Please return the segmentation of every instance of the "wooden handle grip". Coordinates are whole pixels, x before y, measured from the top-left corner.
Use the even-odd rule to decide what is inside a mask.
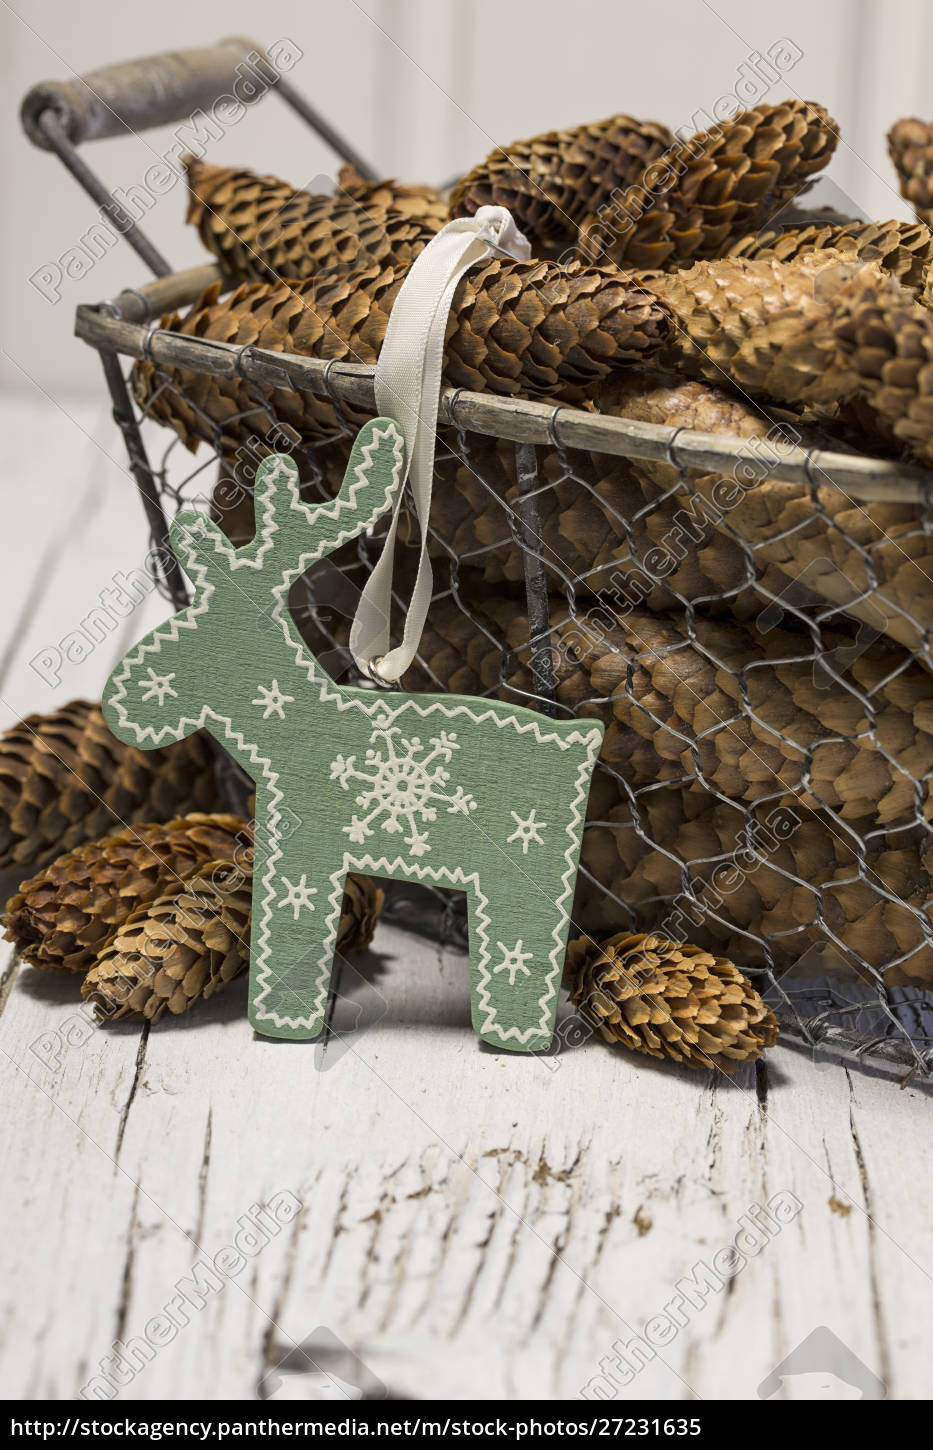
[[[108,66],[71,80],[40,82],[28,92],[21,106],[21,120],[28,137],[37,145],[48,150],[48,142],[39,121],[42,114],[51,108],[74,144],[180,122],[199,109],[209,109],[220,96],[231,95],[238,100],[250,102],[276,81],[278,73],[262,48],[245,37],[233,37],[210,46],[170,52]]]

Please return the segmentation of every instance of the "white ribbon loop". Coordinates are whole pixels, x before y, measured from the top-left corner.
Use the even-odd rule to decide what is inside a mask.
[[[432,593],[433,577],[427,546],[427,528],[431,502],[437,421],[447,320],[457,286],[467,269],[498,254],[527,261],[532,250],[505,207],[483,206],[470,218],[455,219],[439,231],[412,264],[392,309],[375,372],[376,414],[395,419],[406,442],[406,476],[402,479],[382,553],[362,593],[350,632],[350,648],[358,668],[383,683],[396,683],[406,671],[419,646]],[[406,477],[410,482],[421,538],[419,564],[400,645],[390,650],[390,617],[396,536]]]

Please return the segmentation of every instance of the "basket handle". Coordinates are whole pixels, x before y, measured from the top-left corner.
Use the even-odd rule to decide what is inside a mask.
[[[233,37],[209,46],[180,50],[106,66],[68,81],[47,81],[30,88],[21,105],[21,122],[31,142],[44,149],[52,149],[39,119],[50,110],[54,112],[72,145],[183,121],[194,111],[210,108],[220,96],[231,95],[237,100],[246,99],[244,87],[252,86],[252,99],[260,87],[274,84],[279,74],[262,47],[244,37]]]

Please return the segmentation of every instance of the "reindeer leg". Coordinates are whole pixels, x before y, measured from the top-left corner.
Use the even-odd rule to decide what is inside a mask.
[[[320,849],[320,833],[292,817],[284,806],[272,814],[272,827],[264,832],[257,827],[254,869],[249,1008],[250,1023],[262,1035],[299,1040],[315,1039],[323,1029],[343,897],[345,872],[330,852],[326,859]],[[263,818],[257,806],[257,823]]]
[[[484,1041],[501,1049],[530,1052],[547,1050],[553,1033],[568,926],[567,913],[557,904],[563,892],[562,883],[529,879],[529,873],[516,873],[505,860],[491,881],[481,880],[481,889],[470,893],[468,903],[471,942],[472,1012],[473,1028]]]

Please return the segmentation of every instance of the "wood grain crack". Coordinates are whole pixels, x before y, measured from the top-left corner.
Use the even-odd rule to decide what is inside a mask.
[[[891,1364],[881,1299],[879,1273],[877,1232],[875,1223],[873,1194],[866,1162],[855,1119],[855,1090],[850,1069],[844,1068],[849,1085],[849,1124],[854,1154],[861,1184],[867,1232],[870,1293],[880,1376],[887,1386],[891,1395]]]
[[[119,1163],[119,1159],[130,1111],[134,1101],[141,1079],[149,1037],[150,1025],[148,1021],[142,1025],[135,1063],[134,1074],[128,1095],[120,1116],[117,1133],[114,1154],[115,1169]]]

